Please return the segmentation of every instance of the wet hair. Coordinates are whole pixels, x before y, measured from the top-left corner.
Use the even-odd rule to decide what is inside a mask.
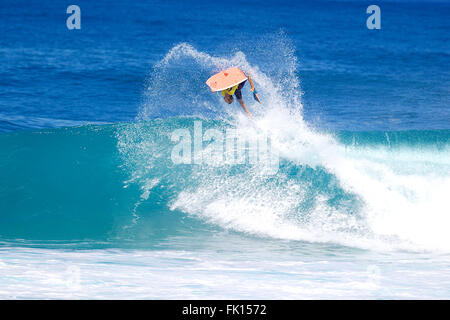
[[[234,101],[234,97],[231,95],[226,94],[224,97],[225,103],[226,101],[229,105],[230,104]]]

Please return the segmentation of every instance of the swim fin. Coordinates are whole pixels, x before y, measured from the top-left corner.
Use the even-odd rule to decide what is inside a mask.
[[[260,103],[261,103],[261,102],[257,94],[256,89],[254,92],[253,90],[253,95],[254,99]]]

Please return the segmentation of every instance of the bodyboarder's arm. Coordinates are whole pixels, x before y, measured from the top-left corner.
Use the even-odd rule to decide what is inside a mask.
[[[247,75],[249,83],[250,83],[252,93],[255,89],[254,84],[252,77],[249,75]]]
[[[248,110],[243,100],[244,99],[238,99],[238,100],[240,104],[244,110],[248,115],[250,118],[251,116],[251,114]]]

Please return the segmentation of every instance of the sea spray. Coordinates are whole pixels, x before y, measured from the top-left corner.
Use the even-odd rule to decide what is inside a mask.
[[[391,147],[391,141],[379,154],[386,153],[386,158],[379,160],[370,146],[363,149],[343,145],[333,134],[320,132],[304,122],[302,116],[301,93],[296,71],[296,59],[292,58],[293,52],[288,49],[279,59],[281,73],[265,73],[263,66],[253,66],[246,59],[245,53],[240,51],[231,56],[217,57],[198,51],[190,45],[184,43],[174,47],[152,70],[147,101],[142,106],[139,119],[147,120],[158,116],[158,111],[167,106],[159,104],[168,100],[175,103],[170,111],[176,117],[198,118],[224,132],[228,128],[239,130],[244,136],[256,139],[261,132],[271,137],[272,146],[280,157],[280,168],[275,176],[269,175],[258,167],[241,166],[235,167],[194,165],[183,165],[183,185],[177,185],[168,204],[171,210],[180,210],[199,219],[224,228],[265,237],[337,243],[353,246],[386,250],[396,248],[449,250],[444,226],[448,224],[445,213],[445,197],[439,190],[448,190],[450,178],[448,160],[429,159],[407,164],[400,167],[414,166],[414,171],[407,173],[398,170],[399,151]],[[218,96],[198,89],[211,72],[236,65],[252,74],[259,92],[264,99],[263,105],[250,105],[256,115],[251,125],[239,108],[227,109]],[[130,133],[130,127],[118,132],[119,148],[140,156],[126,156],[124,160],[132,176],[138,177],[136,181],[164,170],[168,149],[173,149],[173,141],[164,146],[163,155],[151,150],[162,148],[152,140],[147,140],[145,131]],[[174,93],[174,100],[167,99],[167,92],[160,95],[157,89],[168,85],[168,80],[175,80],[177,89]],[[163,127],[151,129],[165,136],[180,128]],[[190,71],[186,74],[178,74],[178,65],[188,62]],[[444,159],[448,149],[448,137],[437,159]],[[405,149],[413,156],[423,154],[422,149]],[[426,167],[434,173],[424,175],[419,172]],[[210,114],[223,120],[205,120]],[[170,165],[171,171],[179,169]],[[197,88],[191,91],[193,82]]]

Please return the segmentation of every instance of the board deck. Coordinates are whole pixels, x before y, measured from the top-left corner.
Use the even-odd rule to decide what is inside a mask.
[[[221,91],[227,89],[236,85],[248,79],[247,78],[242,70],[237,67],[233,67],[222,71],[210,77],[206,82],[206,83],[210,88],[212,92]]]

